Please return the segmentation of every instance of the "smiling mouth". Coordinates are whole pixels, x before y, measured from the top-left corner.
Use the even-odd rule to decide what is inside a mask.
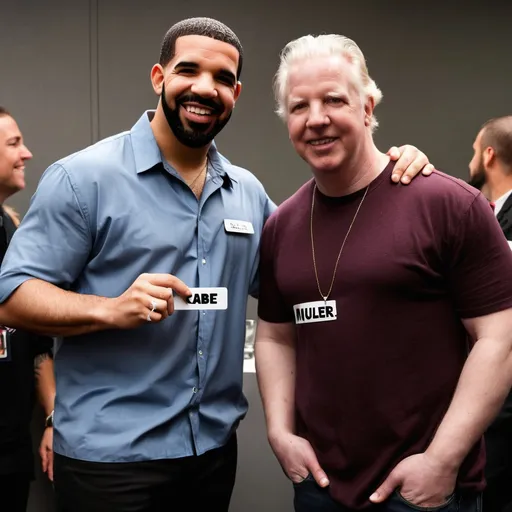
[[[213,110],[209,108],[193,106],[189,105],[185,105],[184,107],[186,111],[197,115],[210,116],[215,112]]]
[[[311,140],[307,143],[313,146],[320,146],[332,143],[333,142],[337,139],[336,138],[328,137],[330,138],[326,138]]]

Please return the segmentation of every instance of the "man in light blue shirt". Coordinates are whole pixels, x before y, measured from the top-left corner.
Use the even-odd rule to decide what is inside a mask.
[[[263,225],[275,207],[259,181],[249,171],[233,165],[218,152],[212,140],[228,121],[241,89],[242,48],[236,35],[226,26],[212,19],[196,18],[175,24],[165,36],[159,63],[151,69],[152,86],[160,98],[156,111],[146,111],[130,131],[113,136],[53,164],[45,171],[27,214],[6,255],[0,279],[0,321],[8,315],[10,324],[61,337],[56,356],[57,399],[55,409],[55,487],[59,511],[145,511],[191,509],[228,510],[236,469],[236,428],[248,408],[242,389],[245,317],[248,294],[257,295],[258,246]],[[429,162],[413,151],[412,175]],[[404,155],[405,163],[412,161],[411,153]]]

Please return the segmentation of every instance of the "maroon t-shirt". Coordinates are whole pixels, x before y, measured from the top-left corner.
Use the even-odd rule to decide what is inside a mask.
[[[331,497],[346,506],[360,510],[370,505],[368,498],[400,460],[427,448],[449,405],[470,346],[461,318],[472,318],[512,307],[512,253],[487,201],[478,191],[460,180],[436,171],[431,177],[418,177],[408,186],[392,184],[390,176],[394,165],[390,164],[372,183],[341,256],[330,300],[336,300],[337,320],[297,324],[296,422],[297,434],[310,441],[321,465],[329,476]],[[293,305],[322,300],[315,281],[310,234],[310,215],[314,181],[309,181],[274,213],[266,223],[261,244],[261,281],[259,317],[272,323],[295,322]],[[365,190],[340,198],[327,198],[317,190],[313,224],[317,266],[322,292],[326,293],[329,287],[339,249]],[[484,485],[484,452],[481,441],[470,453],[459,472],[458,488],[481,490]]]

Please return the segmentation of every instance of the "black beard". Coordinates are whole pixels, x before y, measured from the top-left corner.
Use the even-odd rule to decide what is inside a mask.
[[[481,191],[484,186],[486,183],[486,175],[485,171],[481,166],[474,175],[469,178],[468,183],[468,184]]]
[[[163,85],[162,90],[161,99],[163,111],[169,126],[177,140],[184,145],[191,148],[200,148],[209,145],[215,137],[224,127],[231,117],[231,113],[223,120],[218,119],[211,129],[209,124],[189,122],[190,129],[186,128],[182,122],[179,114],[180,106],[186,102],[192,102],[204,105],[206,107],[213,109],[214,113],[218,115],[224,111],[224,107],[212,100],[188,93],[183,94],[175,100],[176,106],[173,110],[165,99],[165,88]]]

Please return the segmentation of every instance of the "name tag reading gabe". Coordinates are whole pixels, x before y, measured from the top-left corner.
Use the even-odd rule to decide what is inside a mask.
[[[333,321],[337,319],[336,300],[329,300],[327,301],[317,301],[298,304],[293,306],[296,324],[313,323],[320,322]]]
[[[254,230],[253,226],[251,222],[243,221],[239,220],[225,219],[224,224],[226,232],[230,232],[242,234],[254,234]]]
[[[228,306],[228,297],[227,288],[202,287],[204,288],[190,288],[192,295],[185,299],[180,296],[174,294],[174,306],[175,310],[226,310]]]

